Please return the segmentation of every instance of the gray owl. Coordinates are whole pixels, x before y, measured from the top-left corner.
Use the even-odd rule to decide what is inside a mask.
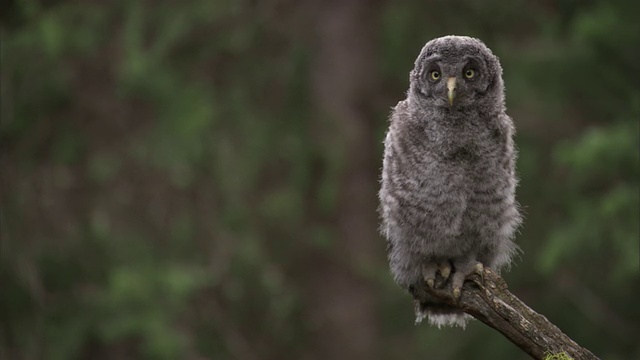
[[[515,197],[516,179],[515,170],[514,127],[511,119],[505,112],[502,69],[498,59],[480,40],[461,36],[446,36],[429,41],[423,48],[410,75],[410,87],[405,100],[399,102],[392,112],[388,131],[386,135],[381,185],[379,194],[383,236],[387,239],[390,268],[395,281],[417,298],[425,299],[425,286],[433,287],[438,273],[451,284],[454,297],[459,298],[466,277],[474,273],[481,273],[484,265],[497,272],[509,263],[518,250],[512,238],[521,221]],[[432,302],[416,302],[417,321],[427,316],[431,324],[465,326],[469,316],[459,310]]]

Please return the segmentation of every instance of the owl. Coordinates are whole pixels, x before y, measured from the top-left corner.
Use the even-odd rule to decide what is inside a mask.
[[[478,39],[462,36],[445,36],[430,41],[423,47],[410,74],[410,86],[405,100],[400,101],[392,112],[384,144],[384,154],[379,197],[382,235],[386,238],[390,269],[395,282],[415,296],[417,321],[427,318],[432,325],[465,325],[470,317],[459,310],[431,301],[424,289],[434,286],[437,274],[443,277],[451,287],[454,297],[459,299],[465,278],[474,273],[481,274],[485,266],[497,272],[509,265],[519,248],[514,242],[514,234],[522,221],[515,195],[517,180],[515,172],[514,124],[505,111],[502,69],[497,57]]]

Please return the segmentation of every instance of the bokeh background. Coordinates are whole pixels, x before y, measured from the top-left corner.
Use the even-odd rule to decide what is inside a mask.
[[[639,214],[640,2],[617,0],[473,1],[350,0],[338,1],[249,0],[91,1],[55,0],[11,0],[1,7],[1,131],[0,356],[1,360],[44,359],[306,359],[527,359],[526,355],[493,330],[475,320],[464,330],[414,326],[411,300],[392,281],[387,268],[384,242],[377,233],[376,195],[387,114],[404,95],[413,61],[426,41],[449,33],[481,37],[503,62],[508,111],[518,128],[520,186],[517,193],[527,219],[517,239],[524,253],[505,277],[514,293],[598,356],[609,360],[640,358]]]

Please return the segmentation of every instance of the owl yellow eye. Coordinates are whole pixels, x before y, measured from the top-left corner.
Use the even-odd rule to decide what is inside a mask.
[[[474,78],[475,76],[475,71],[472,69],[467,69],[465,72],[465,77],[468,79]]]
[[[434,70],[430,72],[430,76],[432,80],[438,80],[440,78],[440,74],[439,71],[435,70]]]

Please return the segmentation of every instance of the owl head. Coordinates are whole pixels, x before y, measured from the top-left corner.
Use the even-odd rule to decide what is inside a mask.
[[[415,62],[415,66],[410,75],[410,93],[422,106],[436,107],[453,111],[474,107],[490,109],[503,109],[504,105],[502,70],[498,59],[482,41],[474,38],[463,36],[446,36],[431,40],[423,48]]]

